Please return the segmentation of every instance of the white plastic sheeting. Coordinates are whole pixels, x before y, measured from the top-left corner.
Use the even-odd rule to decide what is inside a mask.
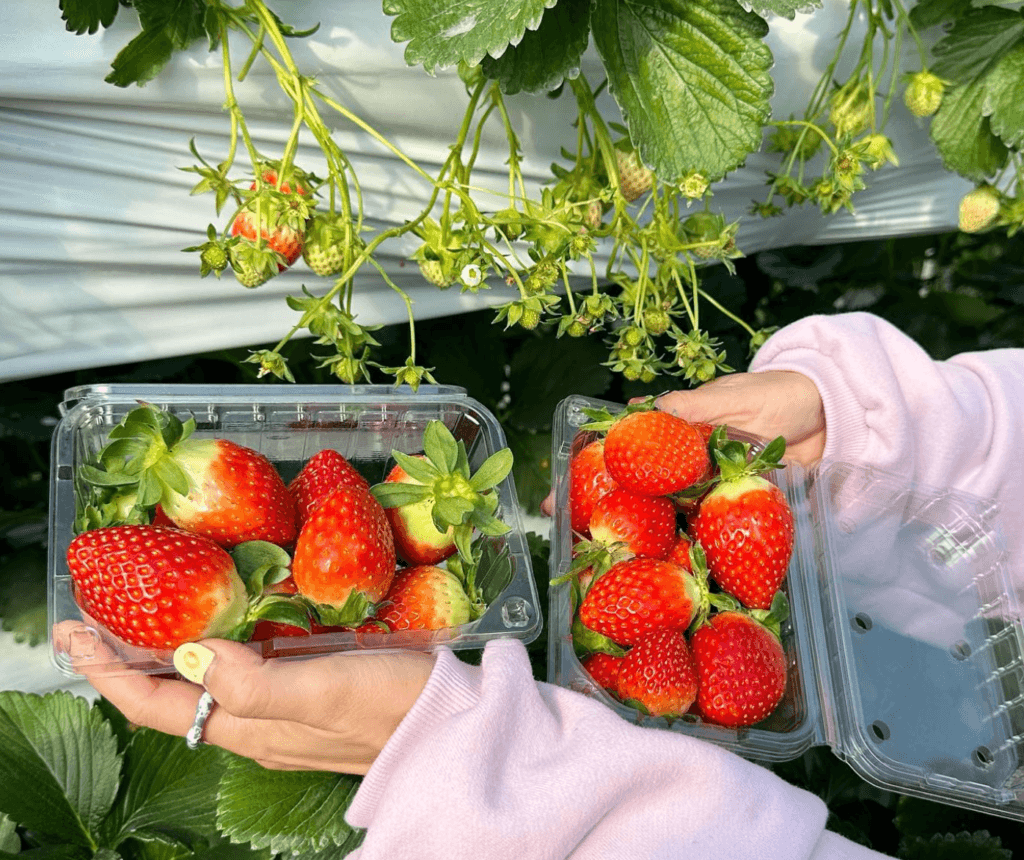
[[[66,32],[55,3],[7,0],[0,40],[0,148],[6,193],[0,199],[0,381],[226,347],[275,341],[298,319],[283,297],[323,284],[300,264],[256,290],[242,289],[232,277],[199,279],[197,257],[181,250],[204,241],[206,225],[216,219],[211,196],[189,197],[195,176],[180,169],[195,162],[187,147],[190,137],[214,164],[225,154],[228,128],[219,55],[199,45],[144,87],[116,88],[103,81],[115,52],[133,36],[133,17],[126,10],[111,29],[89,37]],[[452,72],[432,78],[406,65],[378,0],[293,0],[280,14],[299,27],[320,21],[319,33],[291,43],[301,69],[430,171],[444,160],[465,106],[464,86]],[[762,199],[771,155],[754,155],[715,192],[714,202],[730,219],[745,218],[738,240],[742,251],[936,231],[956,227],[957,203],[969,184],[943,169],[922,126],[898,109],[889,129],[902,164],[898,171],[884,169],[870,177],[871,188],[855,197],[857,211],[826,218],[810,207],[767,221],[744,217],[752,199]],[[792,22],[773,20],[770,46],[776,58],[774,116],[800,113],[830,55],[847,4],[828,0],[824,8]],[[429,190],[395,157],[336,115],[336,139],[354,163],[367,197],[367,210],[385,227],[417,213]],[[535,182],[546,180],[563,144],[573,145],[572,99],[511,98],[524,149],[524,173]],[[381,260],[391,277],[412,296],[418,317],[447,315],[509,300],[503,288],[476,296],[432,288],[404,258],[416,245],[406,243]],[[267,68],[258,65],[238,92],[259,148],[271,157],[279,153],[293,116]],[[371,272],[358,281],[355,311],[363,324],[399,322],[407,317],[402,299]],[[505,188],[507,147],[496,124],[478,159],[477,183]],[[319,148],[304,144],[296,160],[308,169],[319,169]],[[597,77],[599,64],[589,57],[584,69]]]

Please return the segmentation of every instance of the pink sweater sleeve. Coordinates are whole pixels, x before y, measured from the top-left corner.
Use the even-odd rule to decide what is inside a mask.
[[[1004,349],[964,353],[945,361],[933,361],[921,347],[885,320],[860,312],[805,318],[779,331],[766,342],[751,364],[751,371],[782,370],[799,371],[814,381],[823,397],[827,432],[825,458],[873,465],[926,487],[954,489],[996,501],[1019,592],[1024,590],[1024,533],[1018,527],[1024,518],[1024,349]]]
[[[785,783],[769,771],[712,744],[669,731],[634,727],[599,702],[565,689],[534,682],[522,643],[511,640],[488,643],[480,668],[466,665],[444,649],[424,692],[367,774],[347,814],[351,825],[367,829],[366,839],[354,858],[373,860],[411,857],[456,859],[558,858],[663,858],[761,860],[767,856],[784,860],[865,860],[882,856],[823,830],[828,810],[816,796]]]

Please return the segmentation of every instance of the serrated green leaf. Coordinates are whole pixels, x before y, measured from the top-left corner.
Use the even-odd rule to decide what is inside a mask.
[[[51,693],[43,696],[12,691],[0,692],[0,773],[19,775],[17,779],[0,779],[0,809],[24,827],[50,839],[87,847],[96,844],[95,835],[115,800],[121,773],[121,759],[113,733],[99,711],[92,708],[86,700],[66,692]]]
[[[488,457],[471,477],[469,484],[475,491],[480,492],[494,487],[507,477],[513,466],[513,454],[509,448],[503,448]]]
[[[142,86],[157,76],[170,59],[174,51],[174,47],[169,36],[161,31],[142,32],[120,50],[111,64],[112,70],[104,80],[118,87],[127,87],[132,84]]]
[[[987,77],[986,84],[986,98],[982,108],[983,112],[990,117],[991,131],[1000,138],[1006,147],[1018,149],[1024,144],[1024,98],[1022,98],[1022,82],[1024,82],[1024,39],[1017,46],[1003,55]]]
[[[274,771],[265,769],[249,759],[234,758],[229,763],[220,785],[217,819],[219,828],[233,841],[247,841],[257,848],[270,848],[273,852],[294,851],[317,851],[345,844],[352,838],[354,831],[344,820],[344,815],[359,785],[359,777],[312,771]]]
[[[124,774],[123,785],[106,828],[110,836],[109,843],[116,846],[139,832],[147,832],[153,838],[185,845],[216,836],[216,815],[218,786],[226,767],[225,755],[217,747],[205,746],[193,751],[188,749],[183,738],[143,728],[133,733],[124,754]]]
[[[808,13],[822,6],[821,0],[752,0],[743,5],[762,15],[772,14],[792,20],[795,18],[796,13]]]
[[[480,66],[487,77],[498,81],[502,92],[511,95],[521,92],[544,93],[557,89],[565,80],[577,77],[580,70],[581,57],[589,42],[590,32],[590,11],[594,0],[560,0],[545,12],[539,26],[534,30],[528,30],[518,44],[510,47],[497,58],[485,56]]]
[[[67,30],[78,35],[96,33],[100,27],[107,28],[112,24],[116,17],[119,7],[119,0],[60,0],[59,7]]]
[[[986,94],[984,86],[978,83],[954,88],[945,94],[941,107],[932,120],[930,133],[945,166],[971,180],[979,182],[998,173],[1007,163],[1008,149],[997,136],[992,133],[989,118],[983,115]]]
[[[450,474],[455,468],[458,458],[458,448],[456,440],[449,429],[440,420],[433,420],[427,423],[424,433],[423,442],[425,455],[438,469],[442,473]]]
[[[186,49],[196,41],[206,36],[205,19],[207,4],[204,0],[132,0],[132,4],[138,13],[143,29],[149,31],[159,30],[166,34],[175,49]]]
[[[409,65],[422,65],[428,73],[464,62],[472,66],[479,64],[485,55],[498,56],[510,45],[518,44],[526,31],[537,27],[546,8],[554,5],[555,0],[384,0],[383,12],[394,17],[390,37],[397,43],[408,42],[404,56]]]
[[[938,77],[963,85],[984,77],[1006,53],[1018,47],[1024,35],[1024,18],[1018,12],[995,6],[980,8],[958,17],[946,34],[933,48],[935,60],[932,70]]]
[[[918,30],[922,30],[952,21],[964,14],[972,8],[973,0],[920,0],[910,10],[910,18],[912,23]]]
[[[693,170],[701,172],[712,182],[722,178],[761,146],[762,126],[770,114],[772,54],[763,41],[768,32],[767,23],[732,0],[707,0],[698,4],[684,0],[598,0],[592,16],[592,34],[608,75],[609,84],[644,163],[651,167],[662,181],[674,182]]]

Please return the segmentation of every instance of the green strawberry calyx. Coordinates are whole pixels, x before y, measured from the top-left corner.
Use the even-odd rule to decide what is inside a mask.
[[[470,602],[470,621],[478,619],[498,598],[513,579],[513,564],[508,546],[504,542],[480,536],[471,544],[471,559],[458,555],[448,558],[446,569],[457,578]]]
[[[509,448],[503,448],[490,456],[471,474],[465,442],[456,440],[442,421],[432,419],[424,430],[422,458],[395,450],[391,454],[413,482],[383,482],[371,487],[371,491],[383,508],[397,508],[430,500],[434,527],[443,534],[451,527],[459,556],[472,563],[474,556],[471,545],[474,532],[494,537],[508,533],[511,528],[496,516],[499,502],[496,488],[511,472],[513,456]]]
[[[270,621],[294,626],[309,631],[314,607],[306,598],[297,594],[275,593],[266,589],[290,576],[291,557],[283,548],[266,541],[254,540],[237,544],[230,552],[238,574],[245,586],[248,602],[244,616],[219,638],[245,642],[251,637],[258,621]]]
[[[710,447],[711,453],[719,468],[718,483],[734,482],[746,477],[760,475],[785,466],[780,461],[786,450],[785,437],[779,436],[770,441],[763,449],[752,457],[750,456],[751,444],[729,439],[723,435],[712,435]]]
[[[656,410],[655,396],[649,396],[628,404],[623,408],[614,413],[605,407],[595,408],[586,407],[581,410],[590,420],[580,428],[584,430],[605,433],[616,423],[628,415],[638,412],[647,412]]]
[[[150,521],[152,512],[158,503],[166,503],[187,495],[193,487],[189,473],[179,465],[176,457],[180,444],[190,437],[197,424],[191,416],[184,422],[168,411],[144,403],[130,411],[108,434],[108,442],[90,461],[79,466],[76,474],[78,505],[76,532],[103,526]]]

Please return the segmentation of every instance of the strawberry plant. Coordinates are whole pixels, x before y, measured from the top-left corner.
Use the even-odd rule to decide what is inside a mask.
[[[287,300],[299,318],[278,342],[247,355],[260,374],[294,380],[286,348],[293,337],[307,333],[323,351],[319,365],[345,383],[380,373],[414,387],[435,377],[418,344],[412,302],[378,261],[398,241],[419,243],[411,255],[427,281],[442,289],[509,291],[494,320],[506,327],[601,341],[607,368],[631,381],[649,382],[667,374],[698,383],[730,369],[771,332],[763,314],[732,305],[708,274],[712,263],[732,272],[743,251],[742,223],[729,221],[714,206],[714,187],[762,148],[771,154],[766,194],[752,205],[751,216],[770,217],[794,206],[816,205],[825,216],[849,208],[876,170],[900,168],[886,127],[898,110],[927,125],[941,162],[978,186],[964,198],[960,224],[970,233],[1000,228],[1012,236],[1024,222],[1024,120],[1016,104],[1024,21],[1016,5],[964,0],[852,0],[820,79],[800,116],[772,117],[770,99],[792,71],[774,63],[766,38],[776,22],[820,5],[786,0],[619,3],[612,0],[455,0],[387,0],[382,20],[410,63],[428,72],[457,67],[466,87],[466,107],[440,170],[428,171],[299,68],[288,46],[331,22],[286,22],[259,0],[198,0],[188,4],[62,0],[67,29],[83,35],[110,26],[126,5],[136,10],[141,32],[115,55],[107,81],[121,87],[149,82],[179,52],[205,40],[223,63],[229,142],[226,152],[200,153],[193,143],[195,193],[210,193],[220,225],[211,224],[204,242],[194,245],[200,275],[232,273],[244,287],[257,287],[302,255],[319,282]],[[424,207],[402,224],[376,228],[351,162],[330,130],[338,122],[355,128],[389,155],[427,192]],[[522,173],[522,145],[506,99],[519,93],[559,96],[577,137],[538,189]],[[292,128],[279,152],[261,153],[254,141],[235,87],[257,62],[267,64],[292,108]],[[353,294],[364,277],[379,277],[402,297],[410,316],[405,355],[392,365],[379,360],[373,329],[353,317]],[[493,124],[508,144],[507,193],[481,192],[473,178],[482,135]],[[708,322],[714,311],[739,330],[738,351]],[[300,136],[318,144],[318,164],[296,164]],[[593,81],[579,71],[588,46],[595,50],[601,69]],[[600,272],[594,254],[600,247],[609,260]],[[604,105],[610,94],[617,116]]]

